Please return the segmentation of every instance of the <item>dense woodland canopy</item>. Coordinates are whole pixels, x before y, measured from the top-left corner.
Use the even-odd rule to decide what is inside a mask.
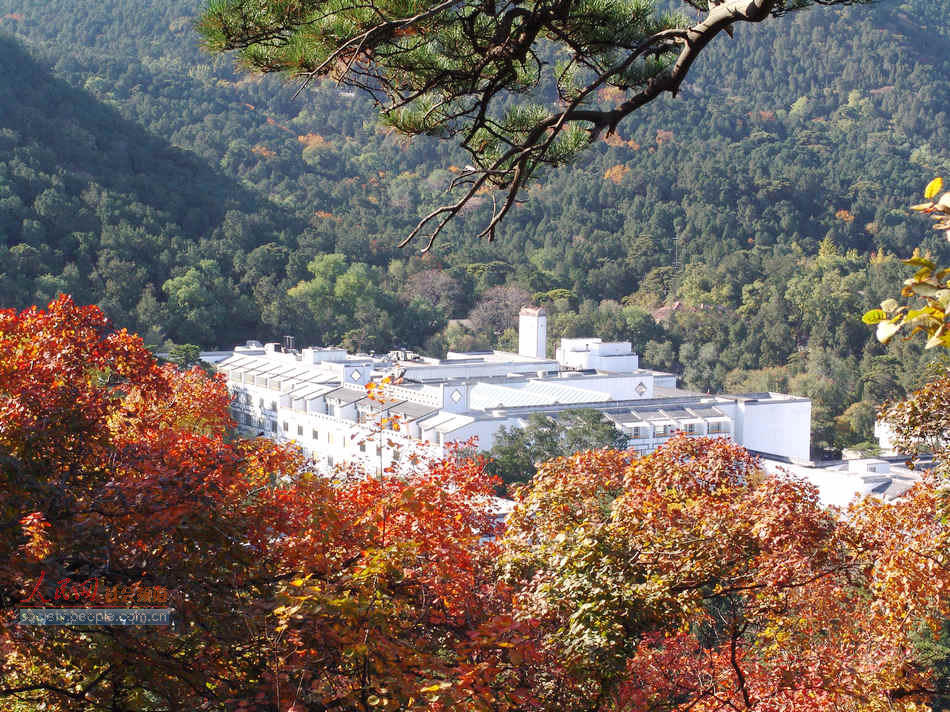
[[[949,169],[950,34],[935,4],[916,0],[853,8],[818,8],[736,31],[736,39],[708,47],[675,100],[660,99],[582,155],[574,166],[543,173],[526,190],[491,244],[474,240],[492,196],[449,226],[431,254],[395,248],[421,215],[445,201],[445,187],[468,159],[446,143],[419,137],[410,143],[381,127],[368,100],[327,82],[292,98],[295,86],[236,73],[229,58],[202,53],[192,26],[199,2],[0,2],[0,305],[15,307],[46,302],[61,291],[101,305],[116,323],[140,331],[150,341],[226,346],[243,339],[295,334],[300,341],[380,350],[396,344],[429,350],[512,345],[511,308],[532,299],[549,307],[549,338],[590,334],[633,341],[647,365],[683,372],[685,386],[704,391],[774,388],[812,396],[816,447],[839,447],[867,440],[877,403],[901,395],[921,372],[919,346],[901,342],[884,348],[871,342],[859,314],[884,299],[907,270],[895,259],[922,245],[943,257],[947,248],[906,208],[927,179]],[[448,321],[470,317],[472,329]]]

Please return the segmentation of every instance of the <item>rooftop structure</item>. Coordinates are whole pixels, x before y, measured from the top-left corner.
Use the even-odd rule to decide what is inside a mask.
[[[811,405],[808,399],[773,393],[707,396],[678,389],[675,375],[642,368],[629,342],[608,343],[596,338],[562,339],[554,360],[545,357],[546,317],[543,308],[529,307],[520,311],[519,353],[499,351],[448,354],[443,360],[403,351],[383,355],[351,354],[340,348],[291,349],[281,345],[249,342],[215,365],[226,376],[233,399],[233,415],[244,431],[296,442],[324,467],[359,460],[368,468],[396,466],[413,449],[440,456],[451,443],[477,438],[480,450],[490,449],[500,428],[524,427],[532,413],[556,414],[566,409],[589,408],[603,412],[628,438],[629,447],[645,455],[678,432],[733,438],[748,449],[792,461],[808,461]],[[383,403],[369,397],[365,385],[388,376],[395,382],[381,389]]]
[[[775,461],[766,457],[762,459],[763,468],[769,473],[806,479],[817,487],[820,500],[823,504],[844,507],[856,497],[867,495],[875,496],[889,502],[899,498],[921,479],[921,470],[912,470],[905,466],[903,458],[859,458],[810,466]]]

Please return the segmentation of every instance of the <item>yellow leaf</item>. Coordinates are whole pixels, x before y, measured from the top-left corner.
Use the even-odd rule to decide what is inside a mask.
[[[451,683],[447,682],[439,682],[420,689],[420,692],[426,693],[431,692],[436,692],[451,686]]]
[[[298,578],[291,581],[291,585],[296,586],[294,587],[299,587],[303,586],[305,582],[303,578]]]
[[[935,177],[926,187],[924,193],[924,197],[929,200],[934,198],[941,189],[943,185],[942,177]]]

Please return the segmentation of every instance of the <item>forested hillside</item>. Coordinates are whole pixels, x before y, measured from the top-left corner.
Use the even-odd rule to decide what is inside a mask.
[[[852,8],[820,8],[739,30],[705,52],[679,97],[646,108],[572,167],[540,176],[490,244],[471,239],[486,217],[476,209],[450,226],[429,256],[395,248],[421,214],[444,202],[446,184],[466,159],[450,145],[430,139],[408,142],[380,127],[367,100],[326,83],[293,96],[296,87],[235,72],[228,58],[202,53],[192,28],[198,0],[133,3],[116,0],[0,0],[0,305],[17,308],[67,290],[80,301],[100,303],[116,321],[150,338],[223,346],[244,338],[297,334],[298,340],[380,350],[395,343],[432,350],[512,343],[513,310],[531,298],[548,304],[550,337],[591,334],[634,341],[646,365],[681,370],[687,386],[701,390],[782,388],[814,397],[816,444],[834,448],[868,439],[877,402],[900,394],[920,374],[919,351],[902,342],[881,350],[859,316],[891,292],[905,270],[896,260],[920,245],[946,256],[946,247],[906,207],[934,174],[950,172],[950,35],[935,4],[917,0]],[[471,330],[447,321],[470,317]]]

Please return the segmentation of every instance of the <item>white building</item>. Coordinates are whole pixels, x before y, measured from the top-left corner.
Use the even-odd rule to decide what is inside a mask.
[[[857,497],[872,496],[891,502],[902,496],[921,479],[921,471],[908,469],[900,458],[858,458],[832,463],[820,463],[814,467],[775,461],[766,457],[761,460],[764,471],[784,477],[790,476],[807,480],[816,486],[821,504],[844,508]]]
[[[215,366],[227,376],[234,418],[246,432],[259,433],[283,441],[295,441],[323,467],[360,460],[370,471],[407,461],[414,450],[441,456],[448,444],[477,438],[480,450],[490,449],[500,428],[524,427],[531,413],[554,415],[569,408],[590,408],[603,412],[628,437],[629,447],[644,455],[680,431],[693,435],[729,436],[750,450],[792,461],[809,460],[811,403],[808,399],[772,393],[709,396],[676,389],[676,376],[639,367],[638,358],[628,342],[606,343],[598,339],[562,339],[554,360],[545,357],[546,319],[543,308],[523,308],[519,322],[519,354],[499,351],[448,354],[445,360],[399,351],[384,356],[352,355],[339,348],[284,349],[278,344],[246,343]],[[399,383],[384,387],[383,403],[370,397],[365,386],[388,375]]]

